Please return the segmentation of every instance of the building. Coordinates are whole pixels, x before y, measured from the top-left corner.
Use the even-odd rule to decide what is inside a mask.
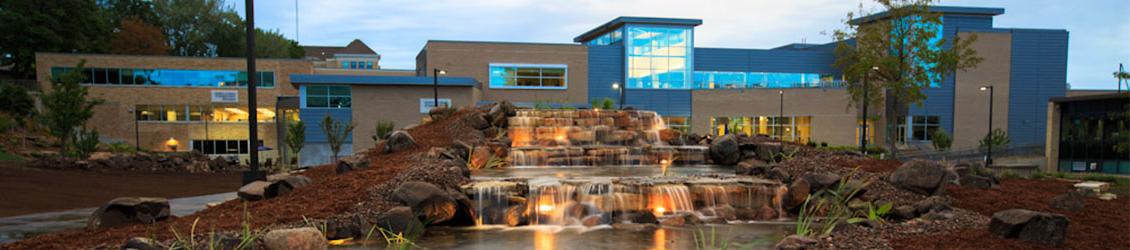
[[[1130,174],[1130,95],[1126,92],[1115,93],[1114,91],[1084,91],[1097,93],[1090,93],[1053,98],[1048,103],[1047,139],[1045,156],[1047,160],[1046,171],[1121,174]]]
[[[595,101],[622,99],[626,106],[658,111],[671,127],[699,134],[762,134],[800,142],[826,142],[833,145],[858,145],[860,138],[861,115],[850,101],[841,72],[833,66],[835,44],[789,44],[767,49],[719,48],[696,46],[695,28],[705,23],[698,19],[618,17],[577,36],[569,43],[538,43],[431,40],[426,43],[416,57],[416,68],[401,70],[379,68],[379,55],[357,40],[344,47],[307,47],[307,60],[294,63],[305,65],[305,69],[275,70],[279,88],[278,97],[290,95],[301,119],[307,123],[307,145],[301,154],[303,165],[326,163],[331,157],[319,124],[326,115],[358,126],[341,155],[371,146],[373,130],[378,121],[393,121],[399,128],[418,123],[437,98],[440,104],[461,107],[507,100],[518,105],[587,108]],[[954,137],[954,149],[973,148],[988,131],[990,91],[980,91],[981,87],[993,85],[993,128],[1007,131],[1015,145],[1045,144],[1048,98],[1066,96],[1067,30],[994,28],[993,17],[1004,13],[1004,9],[936,6],[929,10],[942,14],[942,25],[935,27],[942,38],[978,36],[972,46],[984,60],[975,68],[958,72],[924,90],[927,97],[922,106],[912,106],[898,130],[900,145],[927,145],[936,129],[945,131]],[[884,122],[871,122],[867,133],[871,144],[882,144]],[[884,12],[851,21],[863,25],[886,20]]]

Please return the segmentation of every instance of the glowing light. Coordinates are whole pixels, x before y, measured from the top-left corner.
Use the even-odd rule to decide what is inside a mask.
[[[547,204],[540,204],[538,207],[538,211],[541,213],[548,213],[553,211],[554,207],[554,206]]]
[[[661,160],[660,163],[661,165],[665,165],[669,164],[669,160],[665,159]]]
[[[660,214],[664,214],[666,211],[667,210],[663,207],[656,207],[655,209],[656,213]]]
[[[329,245],[334,246],[350,245],[353,244],[352,239],[353,238],[344,238],[346,239],[329,240],[328,243]]]

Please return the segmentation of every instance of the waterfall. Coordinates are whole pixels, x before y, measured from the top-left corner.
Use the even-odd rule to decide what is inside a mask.
[[[519,110],[515,117],[509,117],[508,135],[511,140],[510,166],[632,165],[641,166],[668,164],[701,164],[705,162],[706,146],[667,146],[660,136],[660,131],[668,128],[661,115],[653,111],[623,110]]]

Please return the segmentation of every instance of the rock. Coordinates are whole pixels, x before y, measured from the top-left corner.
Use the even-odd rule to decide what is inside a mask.
[[[487,119],[484,114],[476,112],[470,115],[464,116],[464,121],[471,127],[477,130],[483,130],[491,127],[492,125]]]
[[[867,193],[867,190],[870,185],[870,182],[866,182],[856,179],[851,179],[842,185],[844,185],[845,192],[854,195],[851,197],[864,197],[863,195]]]
[[[1068,192],[1054,197],[1049,205],[1054,208],[1071,212],[1075,212],[1080,210],[1084,208],[1084,202],[1085,196],[1077,191],[1068,191]]]
[[[784,205],[786,210],[793,210],[798,208],[803,205],[808,196],[812,193],[811,187],[807,180],[802,178],[793,182],[788,188],[788,190],[785,196]]]
[[[271,183],[266,189],[264,193],[264,198],[269,199],[285,195],[289,193],[295,189],[303,187],[312,182],[312,180],[306,176],[296,175],[285,175],[271,179],[273,178],[268,178]]]
[[[963,177],[960,177],[959,181],[960,185],[968,187],[983,189],[988,189],[994,187],[993,179],[987,177],[975,175],[968,175]]]
[[[263,243],[268,249],[275,250],[298,249],[310,250],[311,249],[327,249],[328,245],[326,238],[318,229],[311,227],[304,227],[300,228],[271,230],[263,236]]]
[[[241,187],[237,193],[237,196],[242,199],[248,201],[256,201],[260,200],[267,199],[266,193],[267,187],[271,185],[271,182],[263,181],[255,181],[245,185]]]
[[[687,143],[683,139],[682,133],[677,130],[669,128],[659,130],[659,139],[664,142],[668,143],[668,145],[683,145]]]
[[[404,130],[398,130],[391,133],[385,143],[385,153],[390,153],[400,151],[409,148],[414,147],[416,143],[412,136],[408,132]]]
[[[1046,244],[1061,246],[1065,238],[1069,221],[1065,216],[1059,214],[1043,213],[1029,210],[1019,209],[1010,209],[994,213],[990,222],[989,231],[997,235],[1007,238],[1013,238],[1035,243]]]
[[[951,202],[950,198],[943,196],[931,196],[927,198],[914,203],[915,212],[919,214],[924,214],[933,211],[946,211],[951,210],[950,204]]]
[[[780,153],[783,151],[783,147],[781,143],[777,142],[762,142],[760,143],[755,143],[756,147],[756,154],[759,159],[770,162],[775,162],[779,160]]]
[[[926,219],[929,220],[936,220],[934,221],[943,220],[947,220],[951,219],[955,216],[952,211],[948,210],[935,210],[926,213],[921,216],[921,217]]]
[[[811,194],[825,189],[835,189],[841,180],[841,178],[839,175],[831,173],[815,173],[806,175],[802,179],[806,180],[809,184],[811,189]]]
[[[87,224],[87,229],[92,230],[102,229],[134,224],[150,224],[167,219],[171,216],[171,210],[167,199],[163,198],[131,197],[122,197],[111,200],[94,211],[88,219]]]
[[[222,157],[216,157],[208,161],[208,165],[213,171],[224,170],[229,169],[230,165],[228,161]]]
[[[600,225],[607,224],[607,222],[603,220],[604,217],[600,215],[591,215],[584,217],[581,221],[582,225],[586,226],[587,227],[591,227]]]
[[[657,224],[612,224],[612,228],[617,230],[632,231],[638,232],[643,231],[648,231],[655,230],[659,228]]]
[[[162,250],[169,248],[158,241],[151,238],[141,237],[133,237],[128,240],[121,248],[123,250]]]
[[[340,174],[348,172],[354,170],[354,167],[348,162],[344,160],[339,160],[337,163],[335,173]]]
[[[487,113],[487,115],[490,120],[491,125],[498,127],[506,127],[508,122],[508,117],[516,115],[516,108],[510,102],[506,101],[501,101],[492,106],[490,110]]]
[[[114,155],[113,153],[107,152],[94,152],[90,154],[90,156],[86,159],[89,161],[106,161],[111,159]]]
[[[770,168],[767,172],[765,177],[771,180],[774,180],[782,182],[786,182],[791,179],[791,175],[786,171],[780,168]]]
[[[337,218],[328,220],[325,225],[325,235],[327,239],[339,239],[350,238],[359,239],[365,237],[371,227],[370,223],[359,217],[348,217],[346,218]]]
[[[889,181],[896,186],[909,191],[925,195],[940,195],[944,193],[945,185],[946,181],[954,177],[951,171],[949,171],[941,164],[934,161],[920,160],[916,159],[905,163],[893,172],[890,176]]]
[[[1117,195],[1116,195],[1112,193],[1101,193],[1103,194],[1099,194],[1097,198],[1101,200],[1108,201],[1112,200],[1117,199]]]
[[[477,169],[485,167],[492,155],[491,154],[489,148],[485,147],[475,147],[470,157],[471,166],[468,167],[472,169]]]
[[[767,205],[763,205],[762,207],[757,210],[757,220],[766,220],[777,219],[779,216],[776,210],[771,208]]]
[[[672,226],[676,227],[685,225],[686,221],[684,216],[674,215],[667,218],[666,218],[660,222],[661,225],[666,226]]]
[[[402,204],[410,207],[415,214],[423,220],[432,223],[440,223],[448,220],[454,217],[456,212],[457,206],[455,200],[448,196],[447,192],[430,183],[415,181],[403,182],[392,194],[392,199]]]
[[[728,134],[720,137],[711,142],[709,149],[709,154],[714,163],[714,164],[725,165],[733,165],[737,163],[741,160],[741,152],[739,148],[738,139],[736,135],[732,134]]]
[[[775,249],[788,250],[793,250],[810,249],[815,247],[818,241],[815,239],[803,236],[795,235],[789,235],[777,243],[774,247]]]
[[[764,161],[757,159],[748,159],[742,161],[738,163],[735,169],[736,174],[743,175],[765,175],[769,171],[770,165]]]
[[[407,237],[412,237],[420,235],[426,230],[425,225],[418,220],[410,207],[404,206],[396,207],[389,210],[377,217],[376,222],[377,226],[386,229],[393,233],[403,233]]]
[[[733,220],[737,219],[735,208],[729,205],[722,205],[724,206],[719,206],[714,208],[714,210],[715,216],[724,220]]]
[[[649,212],[645,211],[634,213],[629,215],[629,221],[633,223],[640,224],[658,224],[659,222],[657,217],[653,214]]]
[[[902,206],[897,206],[891,210],[891,216],[896,219],[907,220],[912,219],[917,217],[917,210],[914,206],[908,205],[900,205]]]
[[[692,213],[681,213],[683,214],[679,214],[682,218],[683,216],[685,225],[700,225],[704,224],[704,221],[696,215]]]

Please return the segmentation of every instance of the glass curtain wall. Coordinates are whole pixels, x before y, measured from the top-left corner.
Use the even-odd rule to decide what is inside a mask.
[[[1098,172],[1116,174],[1130,174],[1130,104],[1126,104],[1125,98],[1120,100],[1087,101],[1064,103],[1061,110],[1058,170],[1062,172]]]
[[[697,89],[719,89],[742,88],[823,88],[842,87],[842,81],[830,74],[808,73],[786,73],[764,72],[735,72],[713,71],[694,71],[694,87]]]
[[[691,28],[679,27],[627,26],[626,31],[627,77],[626,87],[636,89],[689,89],[693,87],[692,66],[693,33]]]
[[[84,68],[82,72],[84,78],[81,84],[106,85],[159,86],[186,87],[211,87],[215,88],[230,87],[247,87],[247,72],[231,70],[192,70],[170,69],[143,69],[121,68]],[[269,71],[259,71],[257,79],[257,87],[271,88],[275,86],[274,73]],[[52,77],[58,77],[74,70],[74,68],[54,67],[52,71]]]
[[[733,133],[743,134],[749,136],[759,135],[766,136],[773,138],[780,138],[785,141],[791,141],[795,142],[806,143],[811,140],[811,116],[790,116],[784,117],[762,116],[755,116],[753,117],[715,117],[711,119],[711,125],[714,129],[713,132],[718,135]]]

